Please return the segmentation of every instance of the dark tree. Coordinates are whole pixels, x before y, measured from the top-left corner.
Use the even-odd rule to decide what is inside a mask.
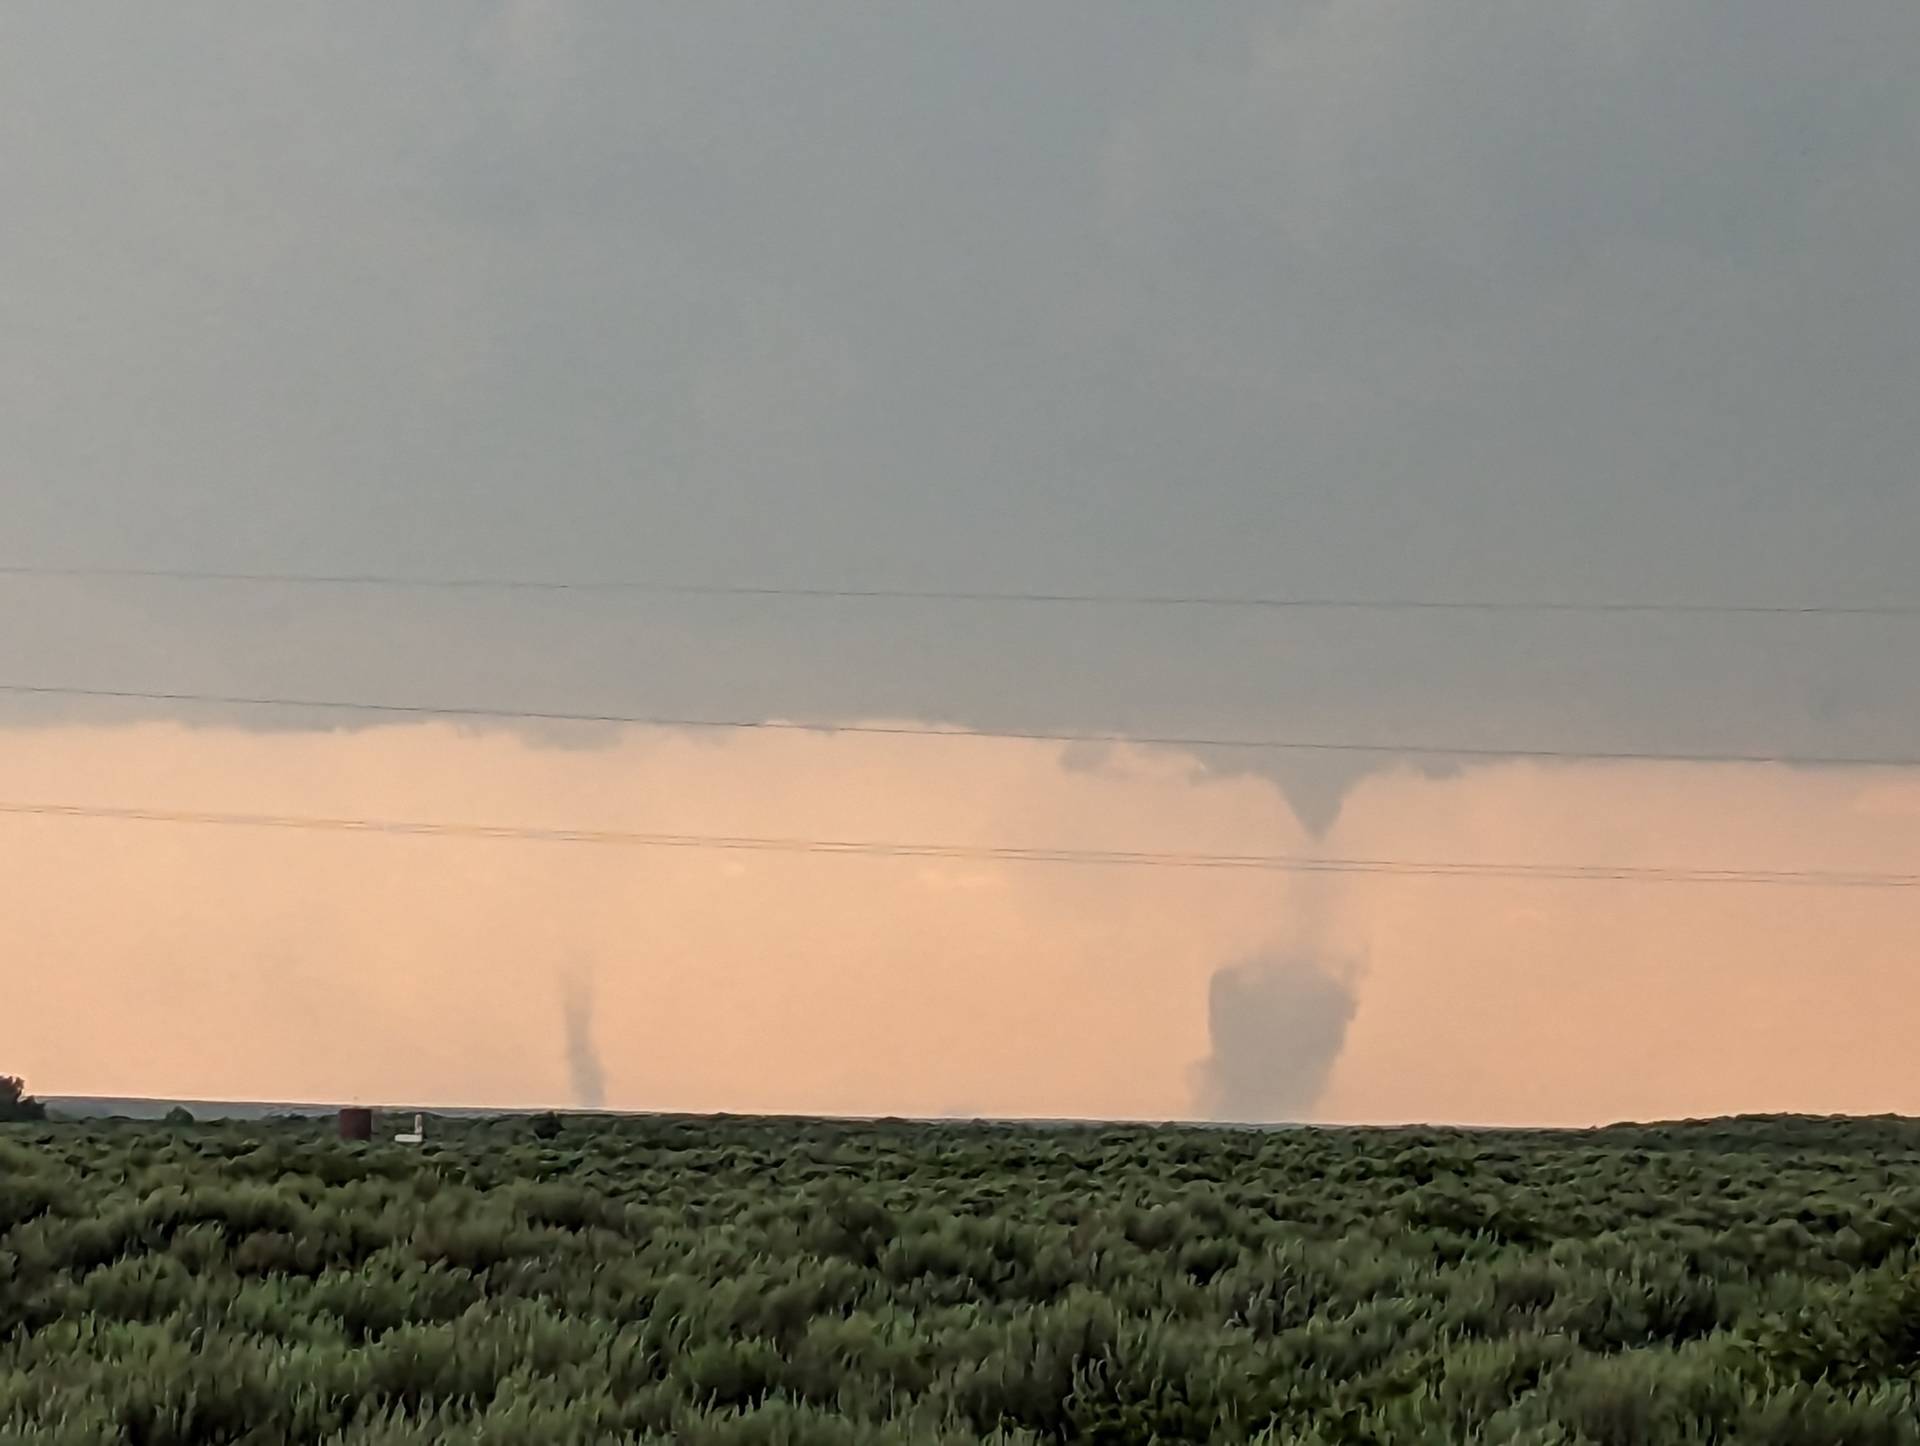
[[[46,1118],[45,1106],[26,1092],[24,1082],[21,1078],[12,1076],[0,1076],[0,1122],[11,1121],[40,1121]]]
[[[168,1111],[163,1119],[165,1123],[175,1126],[190,1126],[196,1123],[195,1116],[183,1106],[175,1106]]]
[[[530,1126],[533,1134],[540,1139],[552,1139],[561,1132],[561,1120],[557,1113],[549,1111],[532,1116]]]

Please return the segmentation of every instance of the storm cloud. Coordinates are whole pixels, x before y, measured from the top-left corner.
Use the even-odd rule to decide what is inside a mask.
[[[15,5],[1,13],[0,202],[0,564],[793,586],[1499,600],[1912,603],[1920,534],[1920,294],[1907,239],[1920,231],[1920,10],[1904,0],[1612,0],[1576,7],[1277,4],[804,8],[447,0],[302,8],[188,0],[162,7]],[[1457,799],[1482,786],[1416,745],[1833,754],[1920,752],[1920,629],[1910,617],[1156,608],[101,580],[1,574],[0,683],[746,719],[899,719],[977,729],[1058,729],[1367,743],[1385,752],[1193,750],[1178,765],[1247,799],[1254,848],[1344,847],[1351,801],[1379,785]],[[1341,1100],[1341,1069],[1370,1035],[1364,977],[1300,937],[1283,902],[1259,928],[1210,950],[1189,1006],[1215,1018],[1206,1096],[1221,1110],[1290,1115]],[[134,730],[159,720],[295,742],[385,720],[308,710],[0,697],[0,724]],[[983,792],[960,821],[997,845],[1053,844],[1020,792]],[[1602,791],[1590,841],[1597,862],[1637,848],[1647,821]],[[623,759],[629,733],[548,729],[522,738]],[[969,743],[902,742],[936,784]],[[853,752],[780,755],[857,788]],[[1111,847],[1182,847],[1147,813]],[[1679,863],[1718,865],[1741,829],[1728,825]],[[603,1022],[630,960],[613,958],[593,1004]],[[762,781],[775,796],[822,797],[798,776]],[[540,965],[541,1011],[568,987]],[[590,1033],[564,1005],[569,1059]]]

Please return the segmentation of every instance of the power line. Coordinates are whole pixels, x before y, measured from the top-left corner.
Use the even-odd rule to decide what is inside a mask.
[[[1920,888],[1920,874],[1909,873],[1454,862],[1394,859],[1029,847],[999,847],[813,837],[760,837],[453,823],[435,821],[174,810],[13,801],[0,801],[0,815],[496,841],[524,841],[609,846],[1006,863],[1034,863],[1516,880],[1896,889]]]
[[[0,577],[145,580],[431,591],[491,591],[747,598],[1284,611],[1436,612],[1809,617],[1828,616],[1920,618],[1920,603],[1708,603],[1677,601],[1575,601],[1560,599],[1464,599],[1314,595],[1139,593],[1112,591],[1046,591],[700,584],[634,579],[575,580],[525,577],[408,575],[372,573],[312,573],[158,568],[0,565]]]
[[[665,729],[722,730],[928,738],[1114,744],[1155,747],[1515,759],[1768,765],[1805,767],[1920,768],[1920,755],[1877,754],[1833,755],[1769,752],[1576,749],[1440,743],[1430,741],[1374,742],[1296,738],[1257,738],[1042,729],[958,729],[919,724],[840,723],[385,702],[278,696],[38,685],[0,682],[0,695],[365,713],[393,716],[625,725]]]

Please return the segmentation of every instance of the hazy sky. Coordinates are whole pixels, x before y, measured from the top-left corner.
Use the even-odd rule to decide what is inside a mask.
[[[0,563],[646,579],[706,583],[1687,601],[1920,603],[1919,10],[1909,0],[1209,5],[121,4],[60,2],[0,12]],[[262,1019],[312,1020],[314,979],[387,980],[379,1041],[457,1006],[495,1061],[364,1066],[373,1093],[769,1107],[1564,1118],[1757,1106],[1920,1107],[1920,1065],[1860,1054],[1890,1001],[1920,999],[1920,897],[1429,882],[1304,896],[1284,878],[1014,877],[930,898],[891,863],[823,859],[762,863],[715,913],[596,903],[602,876],[717,888],[729,861],[489,845],[486,864],[425,862],[468,845],[293,839],[0,817],[0,856],[70,868],[75,912],[6,906],[5,969],[65,962],[0,1021],[0,1069],[26,1057],[47,1088],[282,1094],[331,1089],[323,1031],[260,1033]],[[1920,753],[1920,620],[1498,614],[1249,614],[713,599],[390,593],[0,578],[0,681],[549,708],[1616,749]],[[9,798],[280,807],[567,824],[617,798],[619,827],[728,832],[726,798],[753,781],[756,829],[1161,849],[1216,835],[1240,849],[1704,865],[1920,867],[1912,774],[1490,766],[1430,778],[1399,764],[1095,755],[1038,745],[376,729],[339,737],[300,716],[16,702],[0,712]],[[101,1051],[143,1023],[142,991],[195,999],[240,1036],[232,1056]],[[980,1021],[915,1083],[912,1019],[959,1009]],[[491,1015],[447,984],[469,953],[495,992],[540,1003]],[[715,1022],[750,1007],[797,1038],[775,1051]],[[1712,1089],[1687,1038],[1721,1038]],[[1642,1051],[1614,1087],[1594,1084],[1619,1048]],[[724,1042],[701,1056],[670,1010]],[[1808,990],[1851,993],[1814,1020]]]

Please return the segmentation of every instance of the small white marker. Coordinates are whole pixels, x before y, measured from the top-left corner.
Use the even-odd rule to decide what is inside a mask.
[[[413,1132],[395,1135],[395,1142],[404,1145],[418,1145],[423,1143],[424,1139],[423,1117],[416,1114]]]

